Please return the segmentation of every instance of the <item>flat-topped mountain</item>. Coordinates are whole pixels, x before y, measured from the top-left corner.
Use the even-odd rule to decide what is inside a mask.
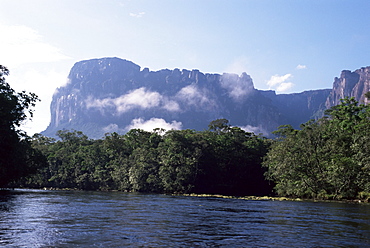
[[[226,73],[222,74],[215,74],[203,73],[198,70],[188,70],[182,69],[151,71],[147,68],[143,69],[132,62],[117,58],[103,58],[78,62],[73,66],[68,77],[69,83],[55,92],[51,105],[51,122],[43,134],[49,136],[54,136],[57,131],[63,129],[73,129],[82,131],[92,138],[102,138],[106,132],[124,133],[133,128],[144,128],[187,129],[204,130],[212,120],[223,118],[228,119],[232,125],[237,126],[254,133],[262,133],[267,136],[280,125],[290,124],[296,127],[312,118],[321,111],[335,104],[345,95],[349,92],[359,98],[364,91],[369,88],[368,68],[364,68],[354,72],[343,72],[341,78],[335,80],[333,89],[316,90],[299,93],[278,95],[273,91],[264,91],[255,89],[251,77],[245,73],[240,75]],[[358,78],[360,83],[367,86],[358,86],[354,81],[352,73],[361,74]]]

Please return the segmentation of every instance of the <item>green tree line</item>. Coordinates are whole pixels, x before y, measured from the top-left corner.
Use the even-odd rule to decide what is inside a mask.
[[[41,168],[38,173],[23,179],[22,185],[29,187],[41,187],[72,188],[88,190],[119,190],[126,191],[168,193],[210,193],[240,195],[265,195],[270,193],[272,188],[271,184],[265,180],[263,174],[265,170],[261,165],[263,157],[266,153],[269,145],[269,140],[245,131],[237,127],[231,127],[225,119],[212,121],[207,131],[181,130],[175,130],[165,131],[161,129],[157,129],[150,132],[134,128],[122,136],[116,133],[107,134],[103,139],[91,140],[81,132],[64,130],[58,132],[59,140],[52,139],[38,134],[32,138],[33,147],[41,152],[47,158],[48,166]]]

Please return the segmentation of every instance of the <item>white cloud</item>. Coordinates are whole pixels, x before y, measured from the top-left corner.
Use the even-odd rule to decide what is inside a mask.
[[[124,130],[120,128],[119,127],[117,124],[112,123],[107,126],[103,128],[103,131],[107,133],[114,133],[112,132],[120,133],[124,132]]]
[[[184,100],[187,100],[188,104],[192,105],[203,104],[209,101],[207,97],[200,92],[198,88],[194,85],[189,85],[187,86],[182,88],[177,94],[178,97]]]
[[[158,118],[151,118],[150,120],[146,121],[142,118],[138,118],[132,120],[130,125],[125,128],[127,131],[133,129],[141,129],[147,131],[153,131],[153,129],[158,128],[162,128],[166,130],[172,130],[170,129],[179,130],[183,127],[181,122],[173,121],[171,123],[167,123],[164,119]]]
[[[30,69],[21,71],[15,70],[14,73],[11,72],[7,80],[11,83],[12,87],[18,91],[26,89],[35,93],[40,96],[44,95],[44,94],[49,96],[53,93],[56,88],[66,84],[68,80],[65,74],[52,69],[44,71],[40,71],[34,68],[30,67]]]
[[[113,102],[115,105],[119,114],[122,113],[126,112],[132,109],[133,108],[138,107],[144,109],[152,108],[154,107],[158,107],[160,104],[162,97],[158,92],[152,92],[143,87],[140,88],[132,91],[125,95],[119,97],[113,100]]]
[[[298,64],[300,65],[297,65],[296,69],[298,70],[307,69],[307,67],[308,66],[304,65]]]
[[[294,86],[294,84],[290,82],[286,82],[292,78],[292,74],[286,74],[282,76],[277,75],[271,76],[270,80],[266,83],[269,87],[269,89],[274,89],[278,92],[283,92],[288,90]]]
[[[23,64],[27,63],[42,62],[53,62],[62,60],[70,58],[62,53],[58,48],[50,44],[46,43],[41,35],[35,30],[29,27],[25,26],[8,26],[0,24],[0,29],[2,34],[0,39],[1,55],[1,63],[10,67],[14,67]]]
[[[111,107],[115,107],[114,102],[112,98],[96,99],[95,99],[90,96],[85,100],[86,108],[88,109],[92,108],[96,108],[100,110],[100,111],[104,111],[107,108]]]
[[[184,87],[176,94],[176,98],[177,98],[184,102],[188,105],[195,106],[204,109],[210,109],[216,106],[216,105],[215,101],[209,98],[206,90],[204,89],[199,89],[197,86],[193,85],[189,85],[185,87]]]
[[[36,105],[34,115],[32,122],[28,121],[21,127],[30,135],[36,132],[40,132],[45,130],[50,121],[50,103],[52,99],[52,95],[56,88],[61,85],[65,84],[67,82],[66,75],[63,73],[58,72],[54,70],[46,71],[41,71],[34,69],[30,69],[28,70],[19,72],[18,70],[15,70],[14,73],[11,72],[9,77],[5,80],[10,83],[11,87],[18,92],[24,90],[32,92],[36,94],[42,102],[37,102]]]
[[[36,30],[24,25],[5,25],[0,23],[1,36],[0,40],[1,54],[1,59],[0,63],[5,66],[10,70],[10,75],[7,79],[13,89],[17,91],[26,90],[37,94],[42,102],[37,102],[35,109],[33,121],[27,121],[22,127],[29,135],[45,130],[50,120],[50,104],[52,95],[56,88],[66,84],[67,80],[68,71],[64,71],[64,64],[60,62],[69,63],[65,61],[72,58],[67,56],[57,47],[48,43],[42,35]],[[59,62],[57,66],[52,62]]]
[[[145,12],[141,12],[137,13],[130,13],[128,14],[132,17],[140,18],[144,16],[145,14]]]
[[[164,98],[163,104],[163,108],[167,110],[172,112],[176,112],[181,110],[179,105],[176,101],[165,99]]]
[[[249,67],[248,65],[249,63],[248,59],[245,57],[240,57],[236,59],[231,63],[231,64],[227,66],[225,71],[231,73],[242,74],[243,72],[247,72]]]
[[[116,98],[94,99],[90,97],[86,101],[86,108],[97,108],[101,110],[108,108],[114,107],[119,115],[130,110],[134,108],[140,108],[145,109],[159,106],[162,96],[157,92],[147,91],[145,87],[143,87],[129,92],[128,94],[122,95]]]
[[[118,114],[122,114],[135,108],[146,109],[154,108],[156,107],[165,109],[169,111],[179,111],[180,108],[177,102],[168,99],[157,92],[148,90],[144,87],[143,87],[133,90],[128,93],[115,98],[94,99],[90,96],[85,102],[87,108],[96,108],[103,112],[105,110],[114,108]]]
[[[294,86],[294,84],[290,82],[283,82],[285,83],[281,83],[276,89],[277,92],[284,92],[290,89]]]
[[[118,5],[121,7],[125,7],[127,5],[123,2],[119,2]]]
[[[243,73],[240,77],[236,74],[224,73],[221,78],[220,82],[222,87],[228,90],[229,96],[235,100],[235,101],[239,101],[241,100],[251,92],[254,90],[253,82],[250,76],[245,73]]]
[[[291,78],[293,76],[290,74],[286,74],[282,76],[277,75],[271,76],[270,80],[267,83],[268,86],[272,87],[280,84]]]
[[[261,133],[265,135],[268,135],[268,132],[263,128],[261,127],[263,126],[259,126],[255,127],[257,126],[245,125],[247,126],[240,126],[241,129],[247,132],[253,133],[259,135],[257,134]]]

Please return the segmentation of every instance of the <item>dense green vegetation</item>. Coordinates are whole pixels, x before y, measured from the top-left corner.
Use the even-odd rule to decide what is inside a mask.
[[[32,108],[38,99],[36,95],[32,93],[21,92],[19,93],[15,92],[5,80],[5,77],[10,73],[6,67],[0,65],[0,188],[4,187],[20,178],[36,171],[38,167],[44,165],[46,161],[40,152],[32,147],[29,138],[25,133],[18,129],[22,122],[28,118],[28,114],[32,118]]]
[[[275,133],[280,137],[272,145],[263,164],[268,167],[267,178],[276,183],[276,191],[279,195],[314,198],[333,199],[369,198],[370,194],[370,106],[360,104],[353,98],[344,98],[341,104],[330,109],[326,112],[327,116],[316,121],[311,121],[301,126],[301,130],[295,130],[289,125],[280,127]]]
[[[270,184],[264,180],[263,174],[265,170],[261,166],[262,160],[268,149],[269,141],[262,137],[246,132],[239,128],[230,126],[227,120],[222,119],[211,122],[209,130],[200,132],[192,130],[173,130],[165,132],[159,128],[151,132],[134,129],[123,135],[115,133],[107,134],[104,139],[90,140],[83,133],[76,131],[58,131],[59,141],[39,135],[34,136],[32,141],[34,148],[40,150],[47,158],[49,165],[40,170],[37,174],[27,178],[22,182],[24,186],[41,187],[72,188],[91,190],[115,190],[145,192],[187,193],[211,193],[241,195],[258,195],[269,194],[272,188]]]

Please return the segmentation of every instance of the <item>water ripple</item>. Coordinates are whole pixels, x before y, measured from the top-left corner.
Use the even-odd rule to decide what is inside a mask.
[[[370,206],[338,203],[252,201],[236,199],[222,199],[143,194],[135,194],[115,192],[90,192],[17,190],[0,193],[0,246],[15,247],[370,247]]]

